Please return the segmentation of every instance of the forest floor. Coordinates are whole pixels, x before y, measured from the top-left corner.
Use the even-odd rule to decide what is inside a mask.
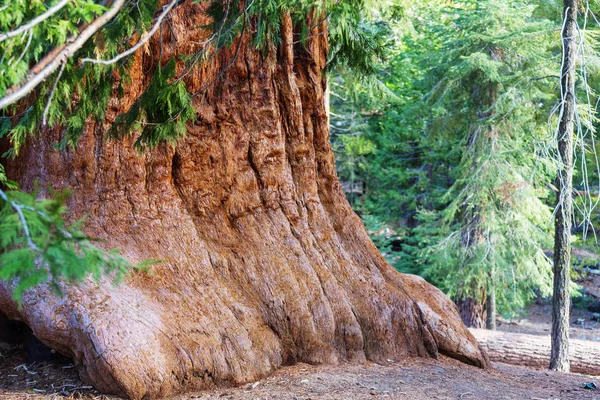
[[[598,319],[600,315],[591,312],[586,308],[592,301],[600,299],[600,275],[588,274],[588,275],[576,281],[583,289],[586,294],[585,298],[574,299],[574,306],[571,311],[570,326],[570,337],[574,339],[596,341],[600,341],[600,322]],[[497,323],[497,329],[501,331],[539,335],[550,335],[551,329],[551,317],[552,309],[551,298],[540,299],[526,308],[522,316],[509,320],[498,318]]]
[[[371,363],[361,364],[343,364],[335,366],[313,366],[302,364],[283,368],[270,377],[254,383],[235,388],[224,388],[173,397],[172,400],[202,399],[207,400],[236,399],[241,400],[270,399],[293,400],[382,399],[426,400],[435,399],[470,400],[492,399],[545,400],[593,400],[600,399],[600,390],[582,388],[584,383],[594,381],[593,377],[575,374],[567,374],[501,364],[495,364],[494,369],[484,370],[462,364],[456,361],[443,357],[439,360],[410,359],[400,364],[379,365]],[[82,385],[73,369],[47,363],[30,365],[24,369],[17,356],[13,355],[3,361],[0,367],[0,398],[4,400],[40,400],[83,399],[112,400],[116,397],[102,395]]]

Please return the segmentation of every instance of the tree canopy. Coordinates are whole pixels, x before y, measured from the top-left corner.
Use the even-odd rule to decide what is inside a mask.
[[[428,1],[417,4],[401,3],[400,19],[390,19],[391,35],[387,61],[376,77],[391,95],[373,96],[372,86],[355,86],[341,73],[332,79],[332,138],[337,152],[340,177],[347,182],[346,192],[355,209],[359,211],[381,250],[400,271],[421,274],[457,300],[468,298],[483,302],[493,294],[503,315],[514,315],[535,297],[549,294],[552,280],[551,262],[543,252],[552,248],[551,216],[554,206],[555,177],[558,165],[555,128],[557,124],[561,51],[562,4],[550,2],[476,0],[470,1]],[[579,22],[582,31],[579,50],[585,57],[578,65],[578,102],[579,118],[577,184],[580,195],[574,199],[580,211],[576,216],[580,230],[593,231],[594,205],[597,200],[598,168],[594,137],[597,94],[592,88],[597,76],[596,23],[591,23],[597,4],[586,3]],[[593,238],[580,238],[581,246],[593,246]]]

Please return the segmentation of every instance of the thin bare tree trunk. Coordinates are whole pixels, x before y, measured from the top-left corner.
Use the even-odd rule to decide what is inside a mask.
[[[491,330],[496,330],[496,301],[495,288],[493,287],[489,289],[488,288],[489,292],[486,301],[486,329]]]
[[[578,0],[564,0],[565,17],[564,28],[562,32],[563,50],[563,62],[561,74],[561,112],[558,131],[558,147],[560,158],[560,164],[557,180],[558,191],[555,218],[554,277],[552,320],[552,347],[550,363],[550,370],[569,371],[569,361],[570,271],[570,261],[571,245],[570,240],[572,220],[573,145],[575,102],[575,73],[577,28],[576,24]]]

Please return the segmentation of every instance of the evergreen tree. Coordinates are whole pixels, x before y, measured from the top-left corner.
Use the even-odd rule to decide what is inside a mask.
[[[429,2],[403,9],[412,23],[406,23],[394,30],[401,38],[388,66],[379,76],[397,96],[396,101],[368,118],[369,128],[357,136],[369,141],[373,150],[363,155],[365,168],[358,168],[359,179],[366,182],[366,192],[355,205],[359,210],[389,223],[396,233],[401,255],[396,265],[399,269],[424,275],[464,304],[465,321],[482,325],[486,298],[497,298],[499,310],[504,313],[516,312],[538,291],[548,294],[551,278],[549,261],[541,251],[549,244],[549,208],[540,200],[547,196],[546,181],[553,172],[552,163],[537,152],[546,134],[547,117],[554,100],[556,46],[553,31],[554,27],[530,1],[479,1]]]
[[[533,18],[535,6],[523,1],[490,1],[456,1],[452,10],[444,9],[443,14],[452,21],[439,27],[444,37],[453,37],[444,43],[437,59],[439,63],[432,71],[439,83],[430,96],[430,101],[443,109],[437,124],[456,131],[464,149],[459,163],[453,171],[454,183],[446,195],[450,202],[441,213],[448,234],[437,245],[425,252],[426,275],[435,281],[444,281],[444,287],[457,298],[466,324],[483,327],[483,304],[487,297],[500,299],[504,312],[509,307],[522,307],[538,288],[547,293],[549,285],[549,264],[541,249],[548,240],[549,209],[538,199],[540,182],[544,183],[548,170],[537,168],[536,148],[545,135],[546,117],[552,98],[547,95],[549,82],[539,78],[552,71],[547,61],[551,58],[550,22]],[[442,134],[436,126],[432,134]],[[488,308],[496,309],[491,303]]]

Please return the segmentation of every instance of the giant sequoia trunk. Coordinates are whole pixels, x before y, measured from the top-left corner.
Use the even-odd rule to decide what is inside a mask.
[[[488,366],[488,358],[461,322],[457,309],[441,292],[417,277],[398,274],[386,263],[368,237],[361,222],[348,205],[338,181],[329,140],[323,74],[328,42],[320,23],[307,47],[297,43],[289,17],[284,19],[281,44],[266,55],[243,42],[236,58],[234,49],[222,51],[210,64],[185,76],[189,89],[195,91],[231,64],[203,97],[193,100],[198,117],[175,147],[164,145],[139,155],[131,146],[135,138],[104,141],[104,135],[114,118],[130,106],[148,83],[149,72],[172,55],[193,51],[204,35],[196,27],[207,23],[202,4],[185,3],[175,10],[169,29],[163,29],[162,46],[156,41],[143,53],[136,53],[130,85],[124,96],[111,100],[106,122],[89,121],[77,149],[59,152],[53,146],[61,131],[44,132],[40,140],[32,141],[8,171],[28,190],[36,179],[42,185],[74,189],[69,205],[75,218],[87,214],[88,234],[104,239],[102,246],[119,248],[134,263],[150,258],[163,260],[152,268],[152,274],[135,273],[116,288],[108,281],[64,288],[64,297],[53,295],[44,286],[28,292],[19,311],[5,286],[0,289],[0,310],[29,324],[41,341],[73,358],[82,376],[102,391],[136,398],[161,396],[218,384],[237,384],[259,379],[280,366],[301,361],[311,363],[399,360],[411,356],[436,357],[440,352],[480,367]]]

